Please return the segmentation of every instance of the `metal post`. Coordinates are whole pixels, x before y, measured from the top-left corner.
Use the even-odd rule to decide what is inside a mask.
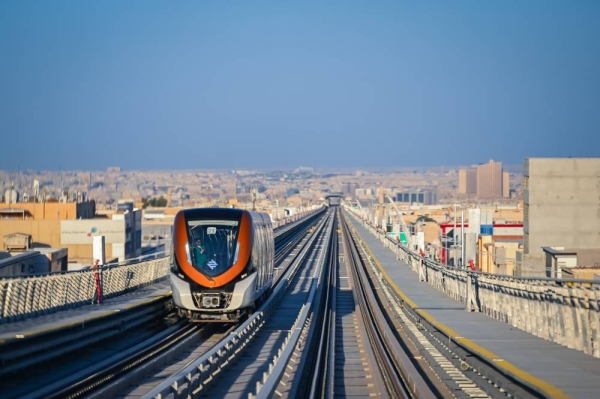
[[[419,260],[419,280],[422,281],[426,281],[425,275],[424,264],[424,262],[422,256]]]
[[[461,241],[460,239],[461,245],[461,263],[464,269],[465,267],[466,269],[465,251],[464,238],[465,240],[464,231],[464,210],[461,210]]]
[[[443,241],[444,249],[444,255],[443,257],[444,265],[447,266],[448,256],[448,248],[447,250],[448,244],[448,236],[446,231],[444,228],[444,243]]]
[[[477,297],[475,284],[474,279],[474,274],[467,272],[467,295],[466,299],[465,310],[469,312],[479,312],[480,310],[477,301]]]
[[[453,250],[453,259],[454,267],[456,268],[458,267],[456,259],[456,250],[457,242],[456,244],[457,230],[457,223],[456,216],[457,218],[456,209],[457,205],[453,203],[454,211],[454,217],[453,238],[453,246],[452,244]]]
[[[97,303],[101,305],[103,303],[102,294],[101,281],[100,272],[99,268],[100,268],[99,262],[101,261],[97,260],[96,260],[93,266],[94,270],[96,287],[96,298]]]

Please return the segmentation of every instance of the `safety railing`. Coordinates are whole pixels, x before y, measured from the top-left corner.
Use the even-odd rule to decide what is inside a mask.
[[[169,257],[165,257],[132,264],[107,266],[66,273],[55,273],[46,275],[23,278],[0,279],[0,324],[32,317],[94,303],[98,301],[98,281],[100,285],[100,298],[110,298],[155,283],[167,277],[169,268]]]
[[[452,298],[465,304],[466,311],[478,311],[534,335],[585,353],[600,358],[600,281],[575,279],[530,278],[490,274],[446,266],[424,257],[392,239],[382,230],[371,225],[347,208],[353,216],[388,248],[396,254],[396,258],[404,262],[419,275],[420,281],[425,281]]]

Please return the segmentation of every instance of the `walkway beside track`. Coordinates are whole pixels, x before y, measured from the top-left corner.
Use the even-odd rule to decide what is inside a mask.
[[[496,362],[530,384],[538,387],[552,397],[566,397],[594,399],[600,397],[600,359],[587,355],[582,352],[564,347],[517,329],[512,326],[479,313],[465,311],[465,305],[449,297],[426,282],[420,282],[418,276],[406,263],[396,259],[395,254],[373,235],[352,216],[348,216],[347,220],[353,225],[369,249],[378,266],[394,284],[401,295],[408,298],[407,302],[436,321],[438,327],[451,336],[459,339],[464,346],[474,350],[491,362]]]
[[[76,325],[83,325],[91,321],[144,304],[157,299],[157,298],[171,295],[171,288],[168,279],[163,281],[134,291],[129,293],[105,300],[103,304],[88,305],[14,322],[0,324],[0,345],[6,345],[13,341],[47,333]]]

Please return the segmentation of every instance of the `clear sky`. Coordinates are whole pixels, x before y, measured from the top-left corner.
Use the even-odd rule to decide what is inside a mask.
[[[316,167],[368,167],[465,165],[495,160],[520,165],[527,156],[600,156],[600,0],[559,0],[270,1],[49,1],[1,0],[0,5],[0,169],[64,169],[99,170],[111,165],[129,169],[190,169]]]

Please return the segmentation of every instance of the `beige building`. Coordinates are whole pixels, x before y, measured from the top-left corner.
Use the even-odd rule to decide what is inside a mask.
[[[93,257],[93,236],[104,235],[106,246],[105,251],[107,261],[116,260],[121,261],[136,257],[141,255],[141,210],[134,209],[124,212],[119,212],[101,217],[95,217],[95,205],[94,201],[77,203],[11,203],[9,209],[8,204],[0,204],[0,237],[8,236],[15,233],[30,235],[33,248],[64,248],[68,250],[69,261],[85,264],[91,264]]]
[[[477,195],[478,199],[493,199],[502,197],[503,192],[502,189],[503,176],[502,169],[502,163],[490,160],[488,164],[478,165],[477,168]]]
[[[475,168],[468,168],[459,170],[458,194],[462,196],[472,196],[482,200],[486,200],[510,197],[510,174],[503,171],[501,162],[495,162],[491,159],[488,164],[479,165]]]
[[[544,275],[545,263],[543,247],[554,247],[575,248],[582,250],[600,248],[600,158],[526,158],[524,166],[524,237],[523,260],[533,272]]]
[[[477,169],[473,168],[469,168],[465,169],[459,169],[459,175],[458,194],[468,195],[472,194],[473,195],[477,194]]]
[[[507,198],[511,197],[510,196],[510,175],[508,172],[504,171],[502,175],[502,197]]]
[[[0,203],[0,219],[3,220],[9,219],[14,220],[57,220],[80,219],[87,219],[95,217],[96,205],[95,201],[85,201],[83,202],[53,202],[23,203],[19,202],[15,203]]]
[[[490,235],[481,235],[478,239],[477,265],[482,272],[503,275],[513,275],[517,272],[516,254],[521,248],[520,240],[510,240],[496,239]]]

